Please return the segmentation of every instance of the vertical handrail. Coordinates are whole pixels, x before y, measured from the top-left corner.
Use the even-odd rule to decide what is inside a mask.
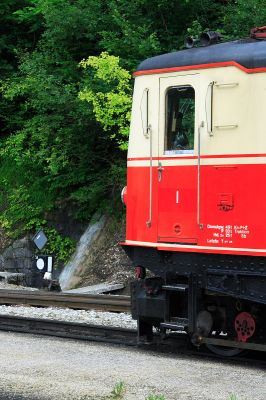
[[[148,113],[149,105],[149,89],[147,88],[145,88],[142,95],[141,102],[141,108],[140,106],[142,124],[143,134],[146,139],[149,139],[149,117]],[[146,96],[146,109],[145,122],[143,119],[143,113],[142,104],[144,96],[144,93]]]
[[[202,228],[203,230],[203,225],[201,222],[201,167],[200,161],[201,151],[201,128],[205,127],[204,126],[204,121],[201,121],[201,122],[198,128],[198,154],[197,173],[197,223],[201,230]]]
[[[150,142],[150,154],[149,173],[149,220],[147,221],[146,222],[147,227],[150,228],[152,224],[152,199],[153,201],[152,194],[153,186],[152,165],[152,161],[153,163],[152,156],[152,131],[151,124],[149,124],[147,128],[147,132],[149,136]]]
[[[150,228],[152,224],[152,200],[153,202],[152,193],[153,188],[152,179],[153,179],[152,172],[152,130],[151,125],[149,122],[149,89],[147,88],[146,87],[142,95],[146,94],[146,122],[145,120],[146,126],[144,132],[143,130],[144,136],[145,138],[150,140],[150,146],[149,153],[150,151],[149,160],[149,211],[149,218],[146,222],[147,227]],[[141,114],[142,116],[142,111]],[[143,118],[142,121],[143,123]]]
[[[209,136],[213,136],[213,91],[215,83],[215,81],[211,81],[213,82],[210,82],[207,88],[205,99],[205,107],[206,119],[207,129]],[[210,102],[210,110],[209,107],[207,105],[207,100],[209,91],[209,87],[211,90],[211,92],[210,97],[211,95]],[[210,113],[210,127],[209,125],[209,121],[208,110]]]
[[[210,121],[211,128],[209,133],[211,137],[212,135],[213,137],[213,98],[214,92],[213,94],[214,88],[215,81],[214,83],[214,80],[211,84],[211,107],[210,114],[211,112],[210,118],[211,116],[211,123]]]

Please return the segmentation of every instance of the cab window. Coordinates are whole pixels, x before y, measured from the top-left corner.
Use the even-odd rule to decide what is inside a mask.
[[[191,86],[187,85],[188,86],[178,86],[169,88],[166,94],[166,116],[165,149],[164,153],[166,154],[193,153],[194,147],[194,137],[195,115],[195,91]]]

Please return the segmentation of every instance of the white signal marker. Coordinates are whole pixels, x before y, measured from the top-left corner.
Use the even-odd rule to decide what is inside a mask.
[[[52,272],[53,260],[53,259],[50,255],[48,258],[47,272],[51,273]]]

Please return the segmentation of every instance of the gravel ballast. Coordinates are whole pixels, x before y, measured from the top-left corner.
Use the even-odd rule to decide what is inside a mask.
[[[27,318],[47,319],[71,322],[78,323],[83,323],[95,325],[101,325],[125,328],[136,329],[136,321],[132,320],[131,316],[129,314],[123,313],[99,312],[94,310],[74,310],[66,308],[57,308],[53,307],[45,308],[36,307],[16,306],[8,306],[0,305],[0,315],[6,315],[19,316]]]
[[[12,284],[8,283],[3,280],[1,280],[0,283],[0,291],[1,289],[8,290],[6,289],[15,290],[19,290],[34,291],[38,291],[39,289],[31,287]]]

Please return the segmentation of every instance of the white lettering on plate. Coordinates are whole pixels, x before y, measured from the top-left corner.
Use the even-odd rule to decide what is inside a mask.
[[[234,225],[226,224],[228,225],[211,224],[207,224],[206,229],[207,227],[208,233],[206,240],[208,243],[224,245],[229,245],[240,239],[247,239],[250,234],[250,230],[249,226],[244,224],[242,225]]]

